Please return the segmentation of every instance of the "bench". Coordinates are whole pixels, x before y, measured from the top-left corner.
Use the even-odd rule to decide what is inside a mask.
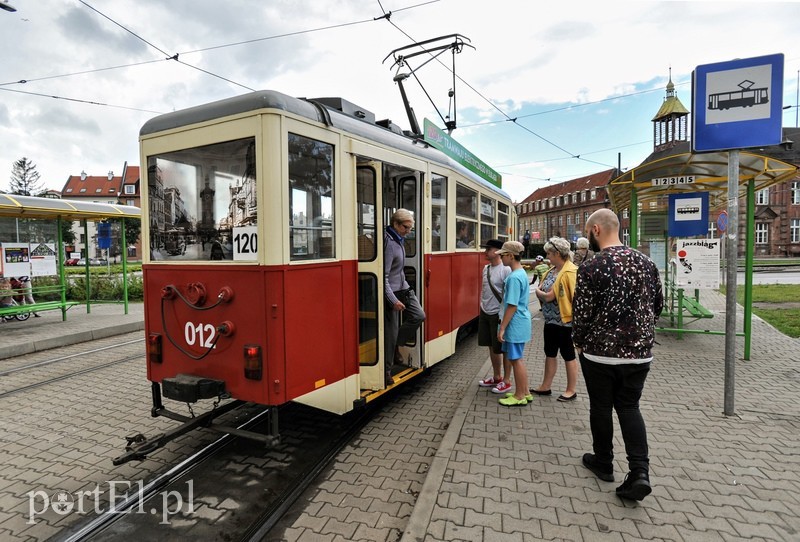
[[[682,297],[682,310],[686,311],[694,317],[699,318],[713,318],[713,313],[705,307],[700,304],[697,300],[692,297]]]
[[[47,301],[45,302],[40,302],[30,305],[22,305],[18,304],[9,306],[4,306],[0,307],[0,317],[11,316],[22,314],[52,310],[68,309],[76,305],[80,305],[80,302],[72,301],[60,302],[62,301]]]

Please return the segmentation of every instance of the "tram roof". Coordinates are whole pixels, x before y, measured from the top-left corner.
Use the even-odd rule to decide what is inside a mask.
[[[0,216],[8,217],[53,219],[59,217],[72,220],[85,219],[93,219],[100,220],[110,218],[141,218],[141,209],[134,206],[88,202],[10,194],[0,194]]]
[[[161,115],[147,121],[140,130],[140,137],[163,131],[176,129],[225,117],[257,111],[263,109],[277,109],[301,116],[383,144],[402,151],[425,159],[447,164],[452,169],[458,171],[483,187],[511,199],[508,193],[476,175],[440,151],[411,137],[365,120],[349,115],[327,105],[330,98],[309,99],[292,97],[273,90],[261,90]]]
[[[639,202],[675,193],[700,192],[710,192],[711,196],[710,204],[713,209],[727,205],[728,195],[728,152],[694,153],[690,151],[688,142],[683,142],[669,151],[653,154],[643,163],[611,181],[607,188],[612,208],[617,212],[630,207],[632,189],[636,191]],[[754,180],[757,191],[792,178],[796,175],[799,167],[773,157],[786,153],[770,152],[774,148],[758,149],[768,154],[763,154],[750,150],[739,151],[739,196],[743,195],[750,180]],[[667,185],[656,185],[651,181],[655,179],[694,176],[694,182],[685,184]]]

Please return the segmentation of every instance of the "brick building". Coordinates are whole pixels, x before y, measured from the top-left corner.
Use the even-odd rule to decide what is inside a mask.
[[[588,216],[596,209],[610,206],[606,186],[623,173],[614,168],[539,189],[516,205],[519,218],[519,231],[523,234],[529,230],[532,244],[542,243],[552,236],[560,236],[573,241],[580,236]],[[756,257],[800,257],[800,174],[796,173],[792,178],[756,192],[754,245]],[[691,154],[688,127],[688,111],[679,100],[670,76],[663,102],[653,119],[653,152],[641,164],[646,165],[674,156]],[[800,128],[784,128],[782,144],[747,151],[796,166],[800,166]],[[660,196],[638,204],[640,249],[643,243],[642,224],[654,213],[666,214],[667,196]],[[746,224],[746,197],[739,197],[739,255],[744,256]],[[630,240],[629,223],[630,208],[616,209],[620,218],[622,240],[627,244]],[[712,203],[707,234],[708,238],[719,238],[716,221],[724,207],[714,208]]]

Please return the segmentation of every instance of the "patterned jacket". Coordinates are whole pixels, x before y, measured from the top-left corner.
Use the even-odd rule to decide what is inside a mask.
[[[643,359],[651,357],[655,336],[655,326],[663,307],[662,288],[657,267],[649,258],[637,250],[624,246],[613,246],[605,249],[579,266],[573,308],[573,325],[572,336],[575,346],[583,349],[584,353],[614,358],[633,359]]]

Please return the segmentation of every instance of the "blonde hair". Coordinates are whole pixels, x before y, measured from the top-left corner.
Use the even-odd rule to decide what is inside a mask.
[[[571,252],[570,245],[569,241],[560,237],[553,237],[545,243],[544,248],[545,252],[557,252],[562,258],[567,259],[571,259]]]

